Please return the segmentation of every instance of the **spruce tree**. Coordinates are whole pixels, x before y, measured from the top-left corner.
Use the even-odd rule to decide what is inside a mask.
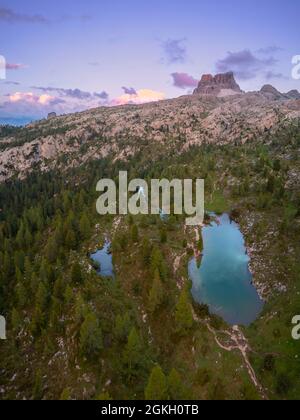
[[[13,308],[11,317],[11,321],[13,329],[16,333],[18,331],[22,321],[19,313],[15,308]]]
[[[187,332],[187,330],[191,329],[193,324],[193,316],[187,292],[186,290],[183,290],[181,294],[178,302],[176,306],[176,313],[175,315],[177,327],[178,332],[183,335]]]
[[[71,272],[71,279],[74,284],[78,284],[82,282],[83,278],[80,264],[77,262],[75,262],[72,267]]]
[[[146,236],[143,240],[142,247],[142,256],[144,264],[147,268],[150,264],[151,260],[151,255],[152,249],[151,244],[148,238]]]
[[[167,380],[165,375],[160,366],[155,366],[152,371],[150,375],[149,381],[145,391],[145,399],[149,401],[159,401],[166,400],[168,395],[167,388]]]
[[[90,222],[86,214],[84,213],[81,218],[79,223],[79,227],[81,239],[83,239],[84,240],[89,238],[91,234],[91,227]]]
[[[33,400],[41,400],[42,398],[42,375],[40,370],[37,370],[35,375],[35,379],[33,389]]]
[[[139,235],[138,228],[136,224],[133,224],[131,228],[131,238],[133,243],[137,243],[139,240]]]
[[[46,257],[49,262],[49,263],[53,264],[56,260],[58,255],[58,244],[56,241],[56,237],[54,236],[52,236],[49,240],[47,244],[45,252],[46,252]]]
[[[140,338],[137,332],[136,328],[132,328],[131,332],[130,332],[126,346],[123,353],[123,362],[126,369],[126,372],[129,378],[137,374],[137,371],[141,363],[142,359],[142,346]]]
[[[103,347],[103,341],[101,328],[100,328],[98,319],[94,313],[88,313],[85,317],[85,319],[81,327],[80,332],[80,349],[83,356],[89,357],[93,357],[98,356]]]
[[[71,399],[70,392],[68,388],[65,388],[62,392],[60,397],[60,401],[67,401]]]
[[[168,377],[168,388],[169,398],[172,400],[179,400],[183,399],[183,388],[181,378],[179,374],[176,369],[172,369]]]
[[[114,335],[117,340],[122,343],[126,342],[128,335],[130,331],[131,325],[130,317],[128,313],[127,312],[124,316],[118,315],[116,318],[114,331]]]
[[[75,249],[77,245],[77,241],[75,233],[73,229],[71,228],[70,227],[67,231],[65,239],[65,244],[68,249],[72,249],[73,250]]]
[[[154,313],[162,303],[164,299],[164,292],[162,283],[160,278],[160,274],[158,270],[158,268],[155,272],[153,283],[149,296],[149,308],[152,313]]]

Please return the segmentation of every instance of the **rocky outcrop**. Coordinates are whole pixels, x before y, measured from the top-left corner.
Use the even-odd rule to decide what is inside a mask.
[[[57,114],[54,112],[52,112],[48,114],[47,119],[49,120],[57,117]]]
[[[242,93],[242,92],[238,84],[236,83],[233,72],[229,72],[222,74],[218,74],[214,76],[210,74],[203,75],[197,87],[194,92],[194,95],[210,95],[222,97],[227,96],[238,94]]]
[[[276,88],[271,85],[268,84],[263,86],[260,92],[261,93],[268,99],[271,100],[283,100],[294,99],[299,100],[300,98],[300,93],[296,90],[292,90],[287,93],[283,93],[279,92]]]
[[[266,84],[268,85],[264,85],[260,91],[260,93],[264,94],[268,99],[273,100],[285,99],[285,96],[281,93],[274,87],[272,85]]]
[[[292,90],[290,91],[285,95],[290,99],[300,99],[300,94],[298,90]]]

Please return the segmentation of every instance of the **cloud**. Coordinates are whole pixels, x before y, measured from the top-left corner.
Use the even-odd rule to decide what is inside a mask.
[[[27,67],[23,64],[11,63],[7,63],[6,66],[6,70],[18,70],[24,68],[25,68]]]
[[[277,73],[272,71],[267,71],[265,74],[265,75],[266,80],[277,79],[289,79],[281,73]]]
[[[8,85],[18,86],[21,84],[19,82],[11,81],[6,81],[5,84]]]
[[[1,112],[5,116],[11,116],[15,117],[28,115],[29,116],[42,117],[54,109],[58,109],[62,110],[65,104],[62,99],[48,94],[37,95],[32,92],[16,92],[11,94],[6,95],[5,101],[0,104]]]
[[[59,114],[63,114],[77,112],[110,104],[109,103],[109,97],[106,91],[92,93],[83,91],[79,89],[67,89],[48,87],[32,87],[33,91],[27,92],[17,92],[9,94],[4,97],[0,98],[0,102],[1,112],[9,116],[27,116],[27,115],[39,118],[45,117],[48,113],[53,111]],[[35,93],[33,90],[38,90],[41,92]]]
[[[183,63],[186,61],[187,57],[187,51],[185,45],[183,45],[185,41],[185,39],[170,39],[162,43],[162,47],[164,52],[164,57],[163,61],[164,61],[168,64],[174,64]]]
[[[51,20],[44,16],[39,14],[25,14],[17,12],[9,8],[0,7],[0,21],[12,24],[18,23],[37,24],[60,23],[64,23],[67,21],[73,21],[88,22],[92,20],[92,16],[88,15],[81,15],[77,16],[65,15],[61,16],[54,20]]]
[[[173,79],[173,85],[176,87],[183,89],[195,87],[198,85],[198,81],[187,73],[172,73],[171,75]]]
[[[256,56],[249,50],[246,49],[238,52],[228,52],[226,57],[223,59],[218,61],[216,64],[217,71],[224,73],[225,72],[233,71],[238,78],[242,80],[247,80],[252,79],[258,76],[261,72],[266,70],[266,68],[274,66],[278,61],[272,56],[268,56],[265,58],[261,59]]]
[[[118,97],[111,101],[110,104],[112,106],[124,105],[129,104],[142,104],[146,103],[159,101],[165,99],[165,94],[161,92],[154,91],[149,89],[143,89],[136,91],[136,94],[125,94]]]
[[[125,94],[130,95],[137,95],[137,91],[133,88],[122,87],[123,90]]]
[[[162,100],[166,96],[162,93],[147,89],[138,90],[134,95],[132,89],[131,94],[126,93],[110,101],[108,93],[104,91],[96,92],[88,92],[77,89],[67,89],[51,87],[33,87],[32,91],[24,92],[16,92],[0,97],[0,106],[2,116],[9,117],[28,116],[38,118],[44,118],[50,112],[55,112],[59,115],[83,111],[89,109],[101,106],[113,106],[129,104],[140,104]]]
[[[262,54],[268,55],[270,54],[274,54],[283,50],[284,49],[275,45],[274,45],[263,48],[260,48],[257,52],[257,53]]]
[[[0,7],[0,21],[10,23],[42,23],[44,24],[49,22],[49,21],[46,17],[37,14],[35,15],[22,14],[14,11],[11,9]]]
[[[31,92],[16,92],[16,93],[8,95],[10,104],[11,103],[21,103],[23,102],[32,104],[45,105],[52,105],[60,103],[64,103],[60,99],[46,94],[40,95],[36,95]]]
[[[103,91],[99,93],[94,93],[94,96],[98,97],[98,98],[106,101],[107,99],[108,101],[109,95],[106,91]]]
[[[39,90],[43,92],[54,92],[59,95],[64,97],[68,97],[73,99],[84,100],[91,100],[96,98],[104,100],[107,100],[109,96],[107,92],[103,91],[99,93],[95,92],[91,93],[92,92],[83,91],[77,88],[75,89],[65,89],[63,88],[49,87],[33,86],[32,89]]]

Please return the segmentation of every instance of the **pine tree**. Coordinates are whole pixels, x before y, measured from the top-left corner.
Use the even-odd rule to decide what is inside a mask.
[[[49,262],[49,263],[53,264],[56,260],[58,255],[58,244],[57,244],[55,236],[52,236],[49,240],[47,244],[45,252],[46,252],[46,257]]]
[[[81,218],[80,220],[79,227],[81,239],[83,239],[84,240],[89,238],[91,234],[91,227],[90,222],[86,214],[84,213]]]
[[[75,249],[77,245],[77,241],[76,236],[74,230],[70,228],[70,230],[69,228],[66,234],[65,243],[65,244],[68,249],[72,249],[73,250]]]
[[[99,322],[95,314],[89,312],[85,317],[85,319],[81,327],[80,332],[80,349],[83,356],[89,357],[93,357],[98,356],[103,347],[102,331],[99,325]]]
[[[160,229],[160,241],[163,245],[164,244],[167,242],[167,232],[165,228],[164,227]]]
[[[129,333],[131,328],[131,324],[130,317],[128,313],[126,313],[125,316],[118,315],[116,318],[114,331],[114,335],[118,341],[122,342],[126,342]]]
[[[136,224],[133,224],[131,230],[131,238],[133,243],[137,243],[139,240],[139,235],[138,228]]]
[[[36,400],[41,400],[42,398],[42,375],[40,370],[37,370],[35,375],[35,379],[33,389],[33,399]]]
[[[73,296],[73,289],[69,286],[71,285],[67,285],[64,295],[64,300],[67,305],[72,302]]]
[[[81,267],[79,263],[77,262],[75,262],[72,267],[71,272],[71,279],[74,284],[78,284],[82,282],[83,278],[82,275]]]
[[[88,313],[88,310],[84,300],[80,292],[79,292],[76,297],[75,308],[75,316],[76,320],[78,323],[82,323],[85,317]]]
[[[152,249],[151,244],[148,238],[146,236],[143,240],[142,247],[142,253],[143,261],[146,267],[147,267],[150,265],[151,259],[151,255]]]
[[[27,302],[27,292],[22,281],[19,281],[17,284],[16,288],[16,292],[18,304],[18,308],[23,309]]]
[[[126,368],[126,371],[129,378],[135,375],[141,363],[142,357],[142,347],[141,343],[140,338],[135,328],[132,329],[129,335],[127,344],[123,353],[123,362]]]
[[[159,401],[166,400],[167,398],[167,380],[165,375],[160,366],[155,366],[157,367],[154,367],[150,375],[149,381],[145,391],[145,399],[149,401]]]
[[[155,247],[152,252],[151,257],[151,270],[154,276],[157,269],[159,271],[161,280],[165,281],[167,277],[167,270],[166,263],[162,254],[159,248]]]
[[[181,378],[179,374],[176,369],[172,369],[169,376],[168,377],[168,388],[169,398],[172,400],[180,400],[184,399],[183,392],[183,388]]]
[[[21,324],[21,318],[19,313],[14,307],[12,311],[11,319],[13,330],[17,332],[18,331]]]
[[[45,308],[47,304],[48,296],[47,290],[43,282],[40,282],[36,295],[36,301],[35,299],[36,305],[36,307],[40,308],[43,311]]]
[[[45,325],[46,319],[46,310],[48,302],[48,293],[46,288],[43,282],[40,282],[38,288],[35,299],[35,306],[34,315],[33,315],[31,327],[33,334],[38,334],[41,332]]]
[[[100,394],[97,399],[99,401],[112,401],[112,399],[109,393],[108,392],[104,392]]]
[[[24,249],[25,247],[25,228],[23,223],[22,221],[18,231],[16,238],[16,242],[18,246],[20,249]]]
[[[176,313],[175,315],[178,332],[181,334],[185,334],[188,330],[192,328],[193,322],[193,316],[190,303],[188,297],[187,291],[183,290],[181,294],[178,302],[176,306]]]
[[[164,292],[162,283],[160,278],[160,274],[158,270],[156,270],[155,273],[152,287],[149,296],[149,308],[152,313],[154,313],[163,302],[164,298]]]
[[[60,401],[69,401],[71,399],[70,392],[68,388],[65,388],[62,392],[60,397]]]

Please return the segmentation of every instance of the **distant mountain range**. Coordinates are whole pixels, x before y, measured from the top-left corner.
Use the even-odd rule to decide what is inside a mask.
[[[21,117],[13,118],[9,117],[5,118],[4,117],[0,117],[0,125],[9,125],[19,127],[24,126],[36,120],[38,119],[34,117]]]

